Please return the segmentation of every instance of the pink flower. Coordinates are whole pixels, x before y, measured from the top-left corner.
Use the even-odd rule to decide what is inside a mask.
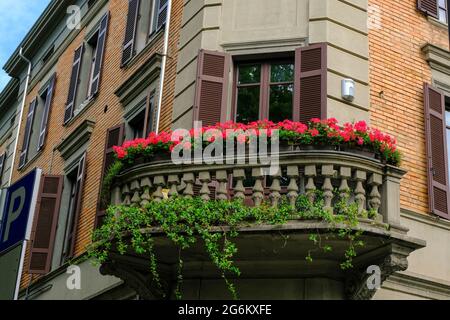
[[[247,139],[246,135],[242,134],[240,134],[239,136],[238,134],[237,140],[239,144],[245,144],[247,140]]]
[[[359,137],[357,141],[358,146],[359,145],[363,145],[364,143],[364,141],[362,137]]]
[[[185,142],[183,145],[183,149],[187,151],[192,149],[192,143],[190,142]]]
[[[319,135],[319,131],[316,129],[312,129],[309,131],[312,137],[314,137]]]

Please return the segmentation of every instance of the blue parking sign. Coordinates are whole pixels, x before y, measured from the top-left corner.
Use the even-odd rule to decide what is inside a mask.
[[[23,241],[29,236],[30,231],[30,215],[32,217],[35,208],[38,186],[40,179],[41,170],[35,169],[13,185],[7,189],[6,197],[2,216],[0,232],[0,254],[8,250]]]

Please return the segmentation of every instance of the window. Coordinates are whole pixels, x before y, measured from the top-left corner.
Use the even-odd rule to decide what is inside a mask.
[[[51,109],[53,95],[56,78],[54,74],[39,94],[31,103],[29,107],[26,123],[23,139],[22,149],[19,164],[19,170],[29,161],[35,157],[38,152],[42,150],[44,146],[48,128],[48,121]]]
[[[155,106],[155,91],[152,91],[146,98],[139,103],[132,110],[132,114],[126,117],[127,118],[126,123],[126,139],[129,140],[146,137],[155,130],[155,120],[156,118],[154,104]]]
[[[235,97],[236,101],[236,121],[245,123],[262,119],[268,119],[272,121],[277,122],[287,119],[293,119],[294,78],[295,67],[293,61],[275,61],[239,64],[237,66],[236,93]]]
[[[438,0],[438,18],[440,22],[447,24],[448,22],[448,15],[447,0]]]
[[[450,97],[446,96],[445,99],[445,107],[446,113],[445,117],[446,122],[446,126],[447,146],[447,163],[450,164]],[[450,180],[450,167],[449,169],[449,182]]]
[[[107,32],[109,17],[109,13],[106,13],[100,21],[98,26],[82,45],[75,50],[69,87],[68,96],[65,109],[64,124],[66,124],[84,108],[99,92],[103,58],[105,49]]]
[[[68,259],[73,258],[75,251],[75,247],[77,231],[80,213],[81,212],[83,187],[85,175],[86,161],[86,153],[78,161],[76,166],[69,171],[66,176],[67,185],[65,187],[70,190],[69,197],[68,201],[66,226],[62,256],[62,263],[65,263]]]
[[[125,30],[125,36],[123,46],[122,66],[126,65],[135,55],[142,51],[153,38],[154,34],[164,27],[167,17],[167,12],[168,0],[129,0],[127,23]]]

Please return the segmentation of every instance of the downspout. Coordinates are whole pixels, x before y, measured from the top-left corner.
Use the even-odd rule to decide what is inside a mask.
[[[12,178],[12,174],[14,167],[16,156],[18,152],[17,147],[18,149],[18,143],[20,131],[20,129],[22,122],[25,105],[26,101],[28,88],[30,79],[31,78],[32,64],[30,60],[26,58],[23,54],[23,49],[21,46],[19,53],[19,57],[25,61],[28,65],[28,69],[23,94],[22,105],[21,105],[17,131],[14,145],[14,149],[11,168],[11,172],[10,174],[8,186],[12,185],[11,184]]]
[[[157,133],[159,133],[160,127],[160,121],[162,105],[164,85],[166,68],[167,58],[168,53],[169,37],[170,24],[171,18],[172,0],[168,0],[167,14],[167,18],[165,28],[164,43],[162,59],[161,66],[161,70],[160,85],[158,98],[157,119],[155,131]]]

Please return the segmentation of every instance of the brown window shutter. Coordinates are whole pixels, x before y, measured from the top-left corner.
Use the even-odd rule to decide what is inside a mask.
[[[294,104],[294,120],[306,123],[313,118],[325,119],[327,116],[327,47],[326,43],[320,43],[297,49],[295,55],[295,81]]]
[[[102,182],[112,164],[113,164],[115,160],[115,156],[114,152],[113,147],[122,145],[124,141],[125,125],[121,123],[121,125],[108,129],[107,131],[102,171],[101,178]],[[102,199],[101,194],[101,188],[100,190],[99,199],[98,203],[95,227],[96,228],[100,227],[106,214],[106,210],[109,204],[108,199]]]
[[[75,189],[75,202],[76,204],[74,208],[72,224],[71,229],[69,232],[68,238],[70,245],[69,251],[68,258],[74,257],[76,244],[78,227],[80,215],[82,210],[82,200],[83,194],[84,184],[86,173],[86,152],[80,159],[78,164],[78,168],[76,184]]]
[[[202,50],[201,49],[198,58],[198,70],[194,108],[194,120],[203,122],[203,126],[213,125],[226,119],[227,92],[228,86],[230,62],[230,56],[224,53]]]
[[[64,119],[64,123],[67,123],[73,116],[74,106],[78,89],[79,83],[81,64],[84,51],[84,44],[75,50],[72,70],[69,88],[68,98],[66,103]]]
[[[430,209],[432,213],[448,219],[450,218],[449,186],[447,150],[447,143],[445,117],[445,108],[444,95],[438,90],[426,83],[424,87],[425,113],[425,121],[427,154],[428,164],[428,176],[429,198]]]
[[[168,0],[159,0],[158,8],[157,23],[157,30],[159,30],[164,27],[165,24],[167,20],[168,10]]]
[[[129,0],[128,13],[126,26],[125,33],[125,37],[123,46],[122,61],[122,67],[134,56],[135,44],[135,39],[139,14],[140,0]]]
[[[33,226],[31,250],[29,269],[29,273],[34,274],[46,274],[50,272],[54,245],[59,213],[60,209],[61,198],[63,187],[63,176],[43,175],[41,179],[41,183],[36,208],[36,214],[33,222]]]
[[[27,117],[22,148],[19,163],[19,169],[20,169],[25,165],[27,160],[27,156],[32,129],[33,121],[34,121],[35,111],[37,104],[37,98],[35,98],[31,103],[29,109]]]
[[[0,157],[0,185],[1,185],[3,178],[4,168],[6,160],[7,154],[5,151]]]
[[[56,74],[54,74],[51,79],[47,89],[47,93],[44,107],[42,121],[41,123],[39,139],[37,148],[39,152],[43,147],[45,145],[45,141],[47,133],[48,122],[49,116],[51,109],[52,102],[54,90],[56,79]]]
[[[109,11],[102,18],[100,24],[97,43],[97,46],[95,54],[95,63],[94,70],[92,75],[91,88],[91,96],[97,95],[99,91],[100,82],[101,78],[101,71],[103,63],[104,52],[105,50],[108,27],[109,17]]]
[[[438,18],[438,5],[437,0],[418,0],[417,6],[420,11],[427,15],[431,16],[435,18]]]

